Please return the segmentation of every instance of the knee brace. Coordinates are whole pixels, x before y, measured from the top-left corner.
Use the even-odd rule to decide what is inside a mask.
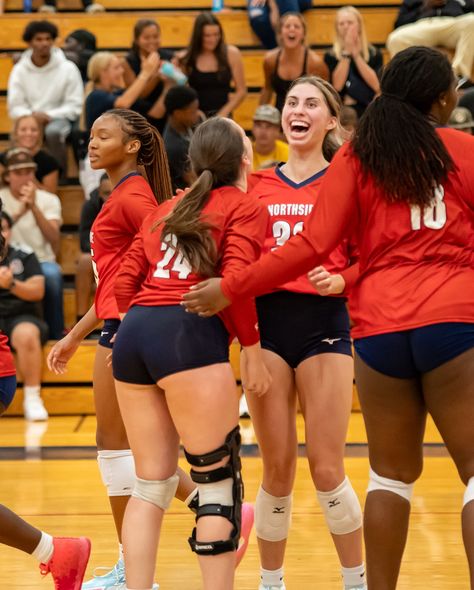
[[[401,481],[394,480],[380,476],[370,468],[369,473],[369,482],[367,492],[379,490],[388,491],[398,495],[410,502],[413,491],[414,483],[408,484]]]
[[[336,535],[341,535],[353,532],[362,526],[362,514],[360,504],[358,498],[353,489],[349,479],[346,476],[342,483],[335,489],[327,492],[317,491],[317,496],[327,523],[330,532]]]
[[[199,498],[199,504],[196,514],[196,521],[203,516],[220,516],[226,518],[234,526],[230,539],[224,540],[200,542],[196,540],[196,527],[188,541],[192,550],[201,555],[215,555],[236,550],[239,542],[241,525],[241,510],[243,495],[243,486],[241,474],[241,463],[239,455],[241,440],[238,426],[227,435],[224,445],[215,450],[201,455],[192,455],[185,450],[185,454],[188,461],[192,466],[206,467],[211,466],[228,456],[228,463],[223,466],[206,471],[196,471],[192,469],[190,473],[193,481],[198,484]]]
[[[267,493],[261,485],[256,497],[255,510],[255,528],[257,537],[263,540],[275,542],[283,540],[287,538],[291,524],[292,506],[292,494],[282,497],[276,497]]]
[[[137,477],[133,491],[132,496],[147,502],[151,503],[164,510],[168,509],[170,504],[176,493],[179,481],[179,477],[176,472],[175,474],[165,480],[144,480]]]
[[[107,489],[108,496],[126,496],[131,495],[136,481],[134,460],[130,448],[123,450],[102,450],[98,451],[98,462],[102,480]]]
[[[471,477],[468,482],[465,492],[463,500],[463,507],[470,502],[474,500],[474,477]]]

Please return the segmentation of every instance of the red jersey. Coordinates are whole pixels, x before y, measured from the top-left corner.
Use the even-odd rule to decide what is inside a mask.
[[[158,205],[150,186],[142,176],[137,173],[127,176],[119,182],[102,208],[99,214],[92,225],[90,238],[92,259],[97,285],[95,297],[95,304],[96,314],[99,319],[118,319],[119,316],[114,294],[114,284],[121,261],[130,246],[144,219],[149,213],[156,210]]]
[[[250,179],[250,194],[258,198],[263,205],[268,209],[269,216],[263,253],[272,251],[283,245],[294,236],[303,230],[316,201],[321,183],[327,168],[317,173],[302,183],[296,183],[286,177],[279,167],[255,172]],[[348,272],[348,267],[355,262],[355,249],[346,238],[331,252],[323,264],[327,271],[338,274],[342,274],[346,282],[345,292],[351,287],[357,276],[357,268]],[[276,290],[284,290],[298,293],[316,294],[315,288],[312,286],[305,273],[293,280],[280,285]]]
[[[16,374],[16,370],[12,354],[9,346],[8,345],[8,339],[6,335],[0,332],[0,377],[4,377],[11,376]]]
[[[328,254],[352,229],[356,229],[360,254],[360,273],[350,297],[351,316],[355,324],[353,337],[360,337],[411,329],[436,323],[451,322],[474,323],[474,298],[472,292],[474,281],[474,137],[449,128],[438,128],[438,132],[455,164],[443,186],[437,187],[432,204],[422,213],[418,207],[404,203],[390,203],[371,177],[364,180],[360,163],[348,145],[339,150],[322,183],[318,199],[305,229],[286,244],[238,274],[222,279],[222,290],[229,299],[268,292],[273,286],[300,275],[325,259]]]
[[[166,216],[183,196],[161,204],[158,210],[145,220],[122,264],[115,285],[115,294],[120,312],[126,312],[131,305],[151,306],[180,304],[184,293],[203,279],[191,270],[188,262],[176,247],[176,242],[172,236],[167,236],[165,241],[161,241],[161,226],[153,233],[150,228],[159,220]],[[266,212],[254,198],[233,187],[224,187],[212,191],[201,213],[213,227],[212,232],[219,258],[217,273],[224,276],[234,274],[259,258],[261,251],[267,219]],[[255,344],[259,339],[255,304],[253,299],[244,299],[233,305],[221,316],[231,336],[236,335],[243,346]]]

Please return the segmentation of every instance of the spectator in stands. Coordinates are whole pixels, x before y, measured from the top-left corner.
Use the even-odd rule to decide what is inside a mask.
[[[274,166],[282,162],[286,162],[288,158],[288,144],[280,139],[281,135],[281,129],[280,124],[281,120],[280,111],[271,105],[261,105],[257,108],[253,117],[253,121],[252,134],[254,139],[253,144],[253,171]]]
[[[449,127],[456,129],[461,130],[469,134],[473,134],[474,130],[474,119],[471,113],[468,108],[457,106],[452,112],[448,124]]]
[[[207,117],[214,116],[230,117],[232,113],[244,99],[247,94],[242,57],[238,48],[232,45],[226,45],[222,27],[215,15],[210,12],[203,12],[197,16],[188,48],[179,54],[180,63],[184,72],[188,77],[188,84],[197,91],[200,108]]]
[[[358,124],[358,116],[356,111],[350,106],[343,105],[341,109],[340,120],[341,125],[346,132],[347,130],[347,140],[351,139],[354,134]]]
[[[91,304],[91,295],[94,279],[91,255],[90,234],[91,228],[94,221],[101,209],[103,204],[109,197],[112,191],[112,185],[108,176],[104,173],[101,177],[99,187],[91,193],[90,198],[84,202],[81,213],[79,228],[80,245],[81,253],[79,258],[75,280],[76,308],[77,322],[84,316],[89,309]]]
[[[462,83],[466,86],[473,82],[474,48],[474,0],[403,0],[395,25],[395,29],[388,37],[386,45],[391,57],[410,46],[424,46],[431,47],[442,46],[455,50],[452,66]]]
[[[165,104],[168,120],[163,135],[164,142],[169,164],[173,190],[189,187],[195,179],[188,157],[188,149],[195,125],[200,121],[202,114],[199,109],[198,95],[194,89],[184,86],[177,86],[169,91],[165,99]]]
[[[263,65],[265,80],[260,99],[260,104],[270,104],[274,92],[276,96],[275,105],[281,113],[284,105],[286,94],[294,80],[305,75],[316,75],[326,80],[328,79],[328,69],[320,57],[306,45],[306,25],[303,15],[296,13],[288,13],[281,17],[279,25],[279,33],[280,47],[269,51],[265,56]]]
[[[8,152],[3,180],[7,186],[0,190],[0,197],[4,206],[4,211],[10,215],[14,223],[11,237],[13,245],[27,245],[32,249],[40,262],[42,272],[45,277],[44,317],[49,327],[49,336],[54,339],[61,338],[64,330],[63,305],[63,285],[61,269],[56,262],[56,256],[59,252],[60,244],[61,208],[60,200],[56,195],[37,188],[35,181],[36,164],[27,150],[16,148]]]
[[[141,98],[149,104],[150,108],[155,104],[155,125],[162,133],[166,122],[166,116],[164,102],[166,94],[177,82],[176,75],[177,73],[179,83],[186,83],[186,77],[170,62],[173,58],[173,51],[161,49],[161,30],[158,23],[154,20],[148,19],[141,19],[136,22],[134,29],[132,46],[124,61],[124,80],[126,87],[130,87],[142,71],[142,65],[145,59],[152,53],[158,53],[160,60],[160,70],[149,79],[145,87],[140,94]],[[172,77],[165,75],[168,70]]]
[[[81,74],[84,85],[87,81],[87,69],[88,63],[93,54],[97,51],[95,35],[86,29],[77,29],[68,34],[64,41],[63,50],[67,58],[76,64]]]
[[[46,145],[61,167],[62,178],[66,178],[67,170],[66,140],[71,131],[73,124],[78,118],[81,112],[83,100],[83,86],[79,70],[75,64],[68,60],[60,49],[53,46],[59,31],[54,24],[47,21],[31,21],[26,27],[22,39],[29,44],[30,49],[25,51],[18,63],[14,66],[8,81],[7,103],[10,118],[15,119],[23,115],[34,114],[45,127]]]
[[[44,132],[43,127],[34,115],[24,115],[15,120],[14,126],[11,136],[13,147],[23,148],[28,150],[32,156],[37,166],[35,173],[36,180],[39,187],[53,194],[57,192],[59,172],[59,164],[43,147],[43,138]],[[0,156],[0,163],[4,165],[7,152],[3,152]]]
[[[88,73],[89,81],[86,87],[85,114],[85,125],[88,133],[96,119],[108,110],[115,108],[130,108],[149,118],[153,118],[161,112],[158,104],[150,106],[148,102],[140,99],[140,95],[150,80],[158,74],[160,63],[160,58],[156,52],[152,53],[143,61],[140,74],[129,87],[125,89],[124,78],[124,67],[121,59],[113,53],[106,51],[99,51],[91,58],[88,65]]]
[[[91,0],[81,0],[85,12],[92,14],[97,13],[104,12],[105,8],[102,4],[94,2]],[[49,13],[53,13],[57,12],[56,0],[44,0],[44,4],[39,8],[38,12]]]
[[[381,51],[368,43],[363,20],[361,13],[352,6],[345,6],[337,11],[335,23],[335,37],[332,49],[324,54],[324,60],[330,71],[330,82],[339,93],[344,104],[352,106],[359,118],[380,89],[378,74],[383,64]]]
[[[287,13],[301,13],[311,8],[312,4],[312,0],[247,0],[248,4],[248,12],[250,25],[266,49],[273,49],[278,46],[276,34],[280,17]]]
[[[13,222],[9,215],[2,211],[0,215],[1,231],[7,246],[6,256],[0,263],[0,329],[9,338],[10,344],[17,354],[17,366],[23,380],[24,402],[24,412],[26,420],[46,420],[48,415],[41,398],[42,346],[48,338],[48,327],[41,317],[39,303],[44,297],[45,283],[40,264],[33,251],[25,246],[17,248],[10,245]]]
[[[461,106],[467,108],[471,113],[474,118],[474,88],[469,90],[468,90],[461,95],[459,99],[458,106]]]

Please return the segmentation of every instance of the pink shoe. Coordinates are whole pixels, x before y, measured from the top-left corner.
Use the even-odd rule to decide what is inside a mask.
[[[253,527],[254,521],[254,509],[253,504],[249,503],[243,503],[242,507],[241,526],[241,534],[238,548],[236,552],[236,563],[235,567],[237,568],[244,556],[246,552],[248,545],[251,531]]]
[[[52,557],[47,564],[40,564],[40,571],[43,576],[51,572],[56,590],[80,590],[89,558],[91,547],[90,540],[84,537],[77,538],[55,537],[53,539],[54,552]]]

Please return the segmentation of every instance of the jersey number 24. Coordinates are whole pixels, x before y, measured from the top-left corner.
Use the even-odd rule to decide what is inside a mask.
[[[157,267],[153,275],[155,277],[163,279],[169,279],[171,275],[171,272],[177,273],[179,279],[185,280],[192,271],[192,269],[187,260],[177,247],[177,237],[173,234],[168,234],[161,244],[161,250],[164,254],[161,260],[157,263]]]

